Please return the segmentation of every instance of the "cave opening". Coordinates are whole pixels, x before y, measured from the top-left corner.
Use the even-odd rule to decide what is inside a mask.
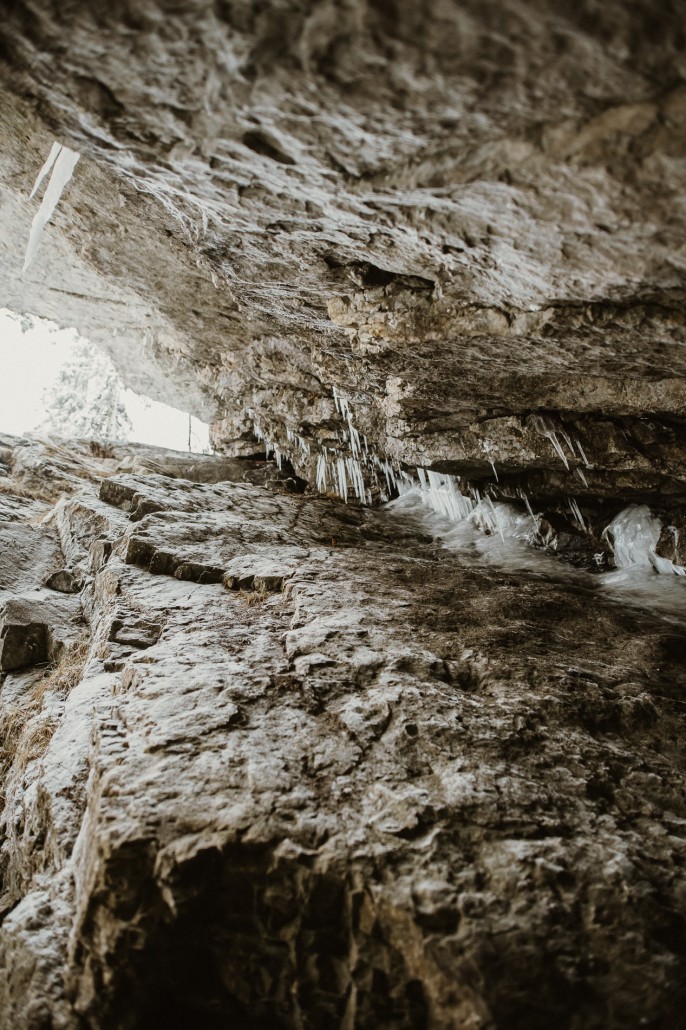
[[[136,392],[125,385],[108,355],[79,334],[75,329],[61,328],[53,321],[30,314],[18,314],[4,307],[0,312],[0,361],[3,367],[0,382],[0,432],[18,436],[35,433],[67,439],[91,439],[104,445],[129,442],[200,454],[210,454],[209,426],[195,416]]]

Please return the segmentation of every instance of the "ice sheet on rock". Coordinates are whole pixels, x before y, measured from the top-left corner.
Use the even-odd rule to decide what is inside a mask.
[[[648,505],[631,505],[621,511],[606,528],[603,534],[611,543],[617,567],[621,569],[628,569],[636,566],[651,567],[659,573],[666,574],[686,575],[686,569],[656,554],[656,548],[661,534],[662,526],[660,519],[652,513]]]
[[[646,566],[635,565],[628,568],[621,568],[596,577],[600,592],[631,607],[650,610],[672,621],[676,620],[682,625],[686,624],[686,581],[682,575],[658,576],[653,569]]]
[[[80,156],[77,152],[58,144],[53,144],[50,154],[39,174],[31,196],[35,194],[47,172],[52,166],[52,172],[49,183],[40,207],[33,220],[24,263],[22,271],[25,272],[33,260],[37,252],[45,226],[52,216],[55,210],[64,189],[71,178]]]
[[[653,612],[668,620],[683,623],[686,619],[686,579],[682,569],[665,559],[656,559],[671,567],[662,571],[677,572],[678,576],[657,576],[655,558],[642,564],[635,563],[608,573],[597,575],[561,562],[549,554],[528,546],[538,529],[534,513],[525,515],[512,506],[497,501],[493,506],[498,522],[496,533],[490,525],[483,500],[473,510],[470,517],[455,520],[429,507],[417,487],[413,486],[387,506],[387,510],[418,520],[447,550],[458,554],[466,563],[494,568],[510,573],[526,572],[550,581],[565,580],[589,591],[590,598],[595,590],[625,605]],[[642,505],[653,519],[648,508]]]

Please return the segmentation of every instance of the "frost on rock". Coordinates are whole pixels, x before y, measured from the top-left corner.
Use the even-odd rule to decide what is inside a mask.
[[[36,255],[45,226],[52,216],[64,189],[71,178],[80,155],[76,152],[55,142],[52,146],[50,153],[39,173],[29,199],[37,193],[46,175],[52,169],[50,180],[40,207],[33,220],[22,272],[26,271]]]

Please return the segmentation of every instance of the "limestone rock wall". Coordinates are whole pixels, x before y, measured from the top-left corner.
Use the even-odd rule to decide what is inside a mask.
[[[109,349],[129,382],[213,420],[216,445],[232,454],[245,451],[257,426],[313,485],[319,454],[351,455],[333,392],[339,390],[376,455],[412,469],[417,463],[462,475],[497,496],[525,491],[539,507],[572,494],[592,518],[603,496],[640,500],[651,494],[677,519],[684,502],[684,132],[686,105],[683,4],[649,0],[574,3],[444,0],[416,5],[377,0],[179,2],[64,3],[24,0],[9,5],[0,27],[0,76],[3,85],[0,172],[5,223],[1,303],[73,322]],[[38,261],[24,279],[18,275],[32,210],[24,200],[55,134],[84,155]],[[579,438],[589,462],[573,451],[566,467],[536,424]],[[364,472],[373,494],[384,486],[372,462]]]
[[[601,531],[627,503],[650,504],[666,526],[658,556],[683,564],[686,527],[684,238],[686,10],[672,0],[428,0],[420,5],[382,0],[116,0],[15,0],[0,17],[0,304],[73,325],[110,352],[129,385],[209,420],[220,457],[193,458],[148,450],[4,439],[0,442],[0,694],[1,776],[0,1027],[15,1030],[181,1027],[388,1028],[634,1028],[673,1030],[684,1013],[683,597],[675,576],[651,609],[611,597],[598,578],[539,557],[513,565],[468,544],[450,550],[445,526],[410,501],[380,509],[395,474],[423,468],[460,476],[482,495],[533,508],[571,548],[602,548]],[[32,267],[20,273],[37,200],[27,196],[55,137],[82,155]],[[364,477],[365,507],[331,497],[346,460]],[[265,442],[287,460],[282,473],[256,457]]]
[[[206,457],[193,462],[172,453],[130,449],[97,458],[87,446],[4,439],[0,485],[0,606],[3,627],[28,632],[15,613],[23,605],[45,626],[48,652],[3,666],[0,693],[2,755],[0,1013],[2,1030],[177,1027],[422,1028],[677,1028],[684,1008],[684,914],[683,623],[609,600],[579,573],[503,568],[442,546],[441,525],[408,504],[376,511],[291,492],[286,478],[265,484],[268,465]]]

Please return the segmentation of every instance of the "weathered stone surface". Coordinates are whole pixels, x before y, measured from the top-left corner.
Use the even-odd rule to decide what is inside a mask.
[[[558,3],[551,0],[434,0],[419,7],[371,0],[280,0],[265,9],[252,1],[124,4],[23,0],[10,6],[0,28],[2,241],[0,302],[76,325],[110,351],[128,381],[213,422],[217,446],[236,454],[252,453],[255,425],[312,485],[322,448],[349,457],[350,439],[332,395],[336,387],[375,453],[409,467],[420,464],[460,474],[497,497],[524,491],[541,511],[556,510],[551,500],[573,494],[590,520],[602,501],[655,498],[672,520],[684,511],[684,222],[686,69],[683,55],[684,11],[667,0]],[[23,202],[55,134],[83,155],[34,268],[19,276],[33,207]],[[540,430],[541,420],[581,444],[591,467],[574,451],[563,463]],[[374,494],[385,487],[372,461],[364,473]]]
[[[71,569],[59,569],[48,577],[45,584],[48,589],[55,590],[59,592],[68,594],[79,593],[83,586],[83,580],[80,575],[76,574]]]
[[[172,1026],[420,1028],[678,1027],[684,1003],[684,883],[686,780],[683,762],[684,612],[629,608],[598,588],[598,579],[536,554],[518,568],[469,547],[443,547],[441,523],[408,502],[380,511],[346,506],[337,499],[297,496],[243,483],[192,483],[152,473],[117,474],[115,459],[101,462],[98,482],[56,505],[52,519],[72,568],[101,553],[81,596],[88,625],[88,654],[69,690],[43,687],[18,738],[11,727],[33,681],[8,673],[0,689],[0,719],[5,742],[1,861],[6,915],[0,930],[0,1026],[8,1030]],[[137,519],[97,495],[122,499],[124,488],[142,500],[154,498],[165,509]],[[182,581],[178,562],[223,570],[224,584]],[[257,589],[259,575],[281,579],[282,590]],[[256,589],[226,590],[242,572]],[[169,567],[151,576],[157,553],[169,556]],[[131,560],[131,545],[144,542],[148,558]]]
[[[10,602],[0,612],[0,670],[6,672],[41,663],[47,662],[49,653],[48,626],[43,622],[32,621],[30,612],[23,605],[14,605]]]
[[[484,495],[539,512],[538,530],[578,565],[609,552],[602,532],[627,503],[652,506],[664,524],[654,555],[684,565],[686,494],[684,351],[685,11],[670,1],[429,0],[421,5],[372,0],[113,2],[19,0],[0,19],[0,304],[75,326],[110,351],[129,384],[209,420],[222,460],[113,448],[109,459],[78,446],[0,438],[0,602],[38,603],[60,666],[4,674],[0,694],[3,788],[0,1007],[2,1030],[175,1026],[515,1030],[680,1027],[684,1009],[684,583],[596,576],[447,528],[406,502],[380,512],[295,493],[305,482],[329,492],[339,460],[358,458],[372,502],[393,491],[381,461],[461,475]],[[19,275],[36,201],[25,200],[55,136],[83,154],[33,266]],[[79,597],[38,591],[58,567],[74,568],[86,584]],[[264,438],[298,473],[251,460]]]

